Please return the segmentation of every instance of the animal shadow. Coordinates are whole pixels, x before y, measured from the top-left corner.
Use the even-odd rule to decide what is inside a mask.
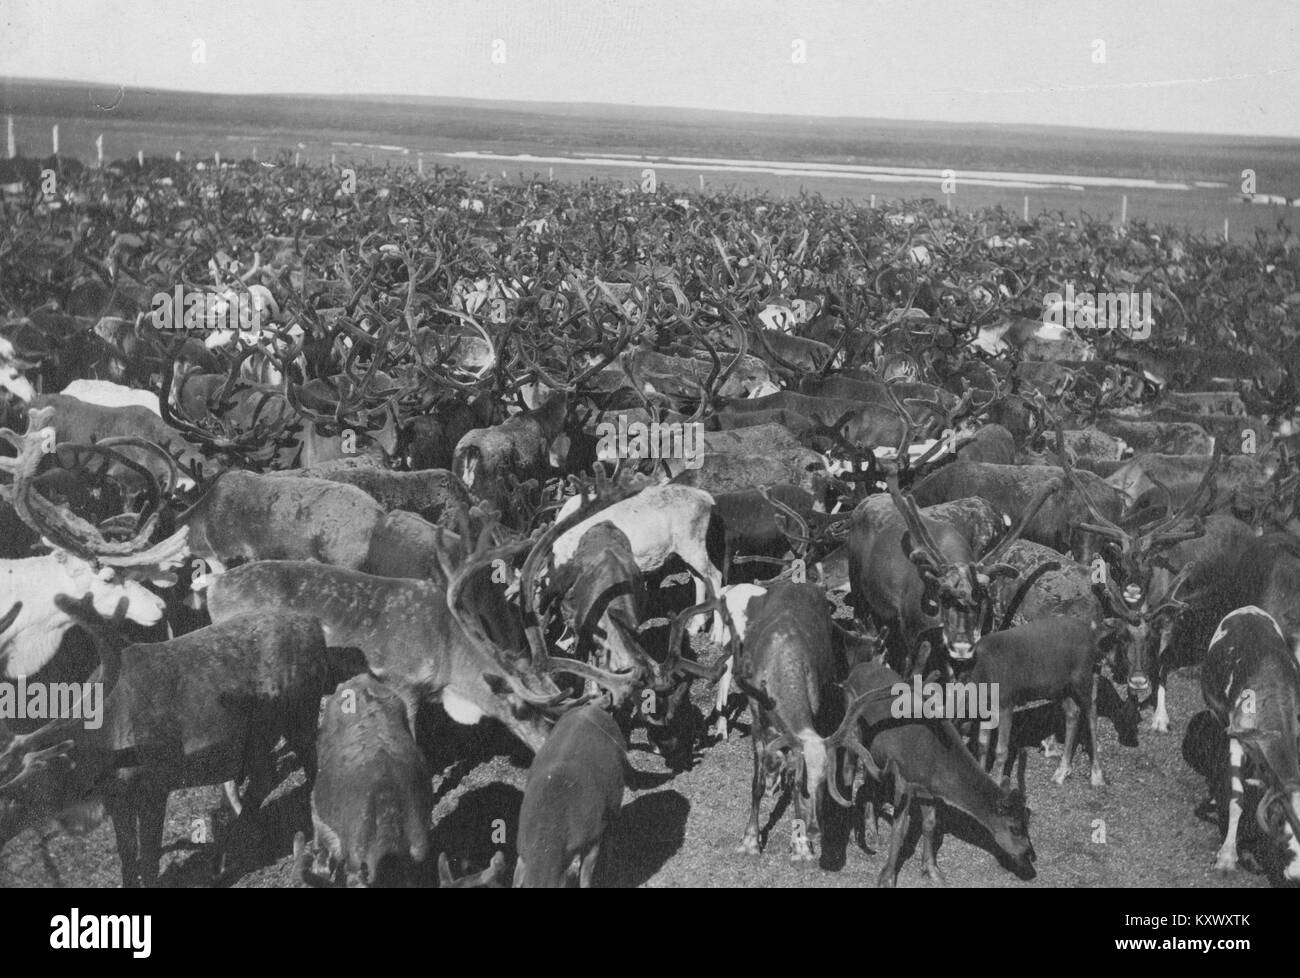
[[[461,796],[454,810],[439,820],[430,833],[429,857],[425,861],[422,881],[431,887],[436,879],[437,854],[446,853],[451,861],[462,866],[461,873],[477,872],[487,867],[496,851],[504,851],[506,859],[506,881],[511,878],[517,854],[516,843],[523,792],[515,787],[498,782],[470,790]]]
[[[674,789],[665,789],[639,796],[623,807],[610,835],[604,844],[607,848],[602,854],[593,882],[596,887],[617,888],[639,887],[652,878],[683,845],[690,802]]]

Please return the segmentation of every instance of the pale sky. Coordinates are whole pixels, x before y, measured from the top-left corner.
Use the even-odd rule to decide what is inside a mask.
[[[0,0],[0,75],[229,93],[282,92],[397,94],[673,106],[794,114],[951,121],[1055,124],[1120,129],[1300,136],[1300,0],[666,0],[152,0]],[[194,64],[195,40],[202,40],[206,63]],[[794,63],[800,40],[806,61]]]

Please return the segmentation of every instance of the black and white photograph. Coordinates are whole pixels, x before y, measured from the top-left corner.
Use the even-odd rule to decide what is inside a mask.
[[[1005,891],[1151,889],[1204,892],[1121,905],[1090,899],[1099,948],[1250,951],[1250,923],[1205,915],[1212,891],[1300,887],[1300,8],[1293,0],[716,0],[183,0],[0,0],[0,888],[24,890],[394,888],[994,888]],[[121,925],[65,895],[40,945],[149,954],[148,918]]]

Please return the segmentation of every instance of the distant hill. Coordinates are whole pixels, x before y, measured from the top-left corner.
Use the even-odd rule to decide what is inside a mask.
[[[582,103],[508,102],[411,96],[274,94],[243,96],[142,89],[119,90],[95,84],[0,79],[2,110],[20,116],[125,124],[132,122],[307,138],[396,142],[415,150],[477,149],[496,152],[565,154],[622,153],[923,167],[1137,177],[1165,180],[1239,182],[1241,169],[1253,168],[1270,192],[1300,197],[1300,140],[1109,131],[1067,127],[989,125],[766,115],[687,109]]]

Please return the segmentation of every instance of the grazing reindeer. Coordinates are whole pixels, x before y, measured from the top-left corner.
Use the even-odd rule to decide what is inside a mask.
[[[165,642],[127,646],[106,638],[88,600],[78,605],[61,597],[56,599],[95,636],[103,664],[89,679],[106,687],[102,727],[83,730],[77,720],[55,719],[30,734],[9,737],[0,752],[0,844],[28,826],[98,794],[113,820],[125,887],[152,885],[157,881],[168,795],[181,788],[249,779],[228,842],[219,845],[218,858],[250,831],[262,802],[278,782],[274,746],[284,735],[311,779],[315,770],[315,739],[320,700],[328,688],[328,660],[321,627],[315,620],[291,614],[241,616]]]
[[[627,750],[620,729],[606,711],[589,704],[569,711],[559,720],[531,765],[520,814],[514,887],[569,887],[576,880],[582,888],[590,887],[604,838],[622,805]]]
[[[496,528],[486,524],[471,552],[455,568],[449,555],[438,549],[447,583],[445,589],[426,581],[380,577],[323,564],[294,561],[255,561],[222,574],[209,590],[208,605],[215,622],[243,613],[277,614],[289,609],[318,618],[331,645],[361,649],[370,672],[390,685],[401,698],[413,731],[421,705],[437,699],[454,721],[471,726],[487,715],[501,721],[530,748],[539,750],[551,725],[547,712],[561,707],[567,696],[552,682],[551,672],[562,672],[621,689],[630,681],[568,658],[550,659],[535,626],[521,627],[516,609],[505,598],[502,587],[492,580],[494,561],[506,563],[531,546],[533,564],[542,559],[555,535],[586,513],[556,523],[539,541],[525,540],[489,547]],[[531,663],[520,658],[525,641],[533,653]]]
[[[845,721],[853,726],[842,735],[844,780],[852,793],[858,759],[863,761],[869,772],[880,771],[893,782],[895,812],[888,857],[877,882],[880,887],[893,887],[896,883],[900,853],[909,827],[911,801],[923,803],[922,872],[942,885],[944,881],[936,863],[937,850],[933,839],[937,820],[935,801],[964,812],[985,828],[1020,878],[1033,878],[1036,856],[1028,832],[1029,814],[1022,792],[994,782],[965,747],[954,725],[946,720],[892,721],[892,696],[887,695],[903,678],[879,661],[856,664],[843,685],[848,711]],[[829,781],[831,794],[839,804],[848,806],[851,802],[841,795],[836,778]]]
[[[1091,783],[1094,787],[1106,784],[1101,768],[1096,723],[1098,669],[1101,657],[1093,623],[1075,618],[1054,616],[983,636],[973,650],[974,665],[963,679],[967,684],[991,684],[998,692],[999,711],[995,727],[981,726],[978,740],[980,761],[987,769],[991,736],[997,734],[995,771],[1005,784],[1008,779],[1007,769],[1015,709],[1041,700],[1061,701],[1066,713],[1066,739],[1060,763],[1051,780],[1062,785],[1071,770],[1080,714],[1086,715],[1092,756]]]
[[[1277,621],[1258,607],[1247,606],[1225,615],[1210,643],[1201,672],[1203,699],[1228,731],[1227,787],[1230,792],[1227,806],[1220,805],[1221,821],[1226,811],[1225,837],[1216,857],[1215,869],[1226,871],[1237,869],[1237,832],[1242,810],[1245,774],[1250,768],[1262,782],[1266,791],[1255,812],[1261,828],[1286,850],[1288,860],[1282,874],[1291,883],[1300,882],[1300,763],[1297,758],[1297,718],[1300,713],[1300,668]]]
[[[301,880],[311,886],[346,885],[348,875],[356,874],[364,886],[385,887],[412,883],[427,855],[429,818],[433,805],[431,778],[422,754],[409,732],[406,712],[398,695],[373,677],[365,673],[346,682],[326,701],[317,742],[318,768],[312,795],[313,843],[309,848],[301,831],[294,840],[294,854]],[[328,877],[309,867],[314,851],[318,861],[323,850],[328,862]]]
[[[576,636],[574,655],[583,661],[594,660],[599,667],[617,673],[635,673],[641,682],[658,681],[658,665],[642,648],[638,635],[639,624],[646,618],[647,592],[627,536],[611,522],[597,522],[583,534],[572,559],[556,570],[548,582],[540,603],[543,608],[557,600],[561,602],[564,619],[571,625]],[[534,594],[535,585],[532,574],[521,578],[521,592],[526,595]],[[635,685],[629,685],[625,695],[610,705],[618,710],[635,690]]]
[[[596,491],[599,500],[617,499],[562,534],[554,543],[551,572],[556,573],[574,558],[583,535],[595,524],[608,521],[627,536],[637,565],[643,573],[660,569],[671,555],[679,556],[694,573],[697,604],[706,601],[706,587],[711,586],[715,595],[721,590],[724,535],[722,523],[714,514],[714,499],[708,492],[690,487],[672,484],[647,487],[631,496],[626,496],[626,487],[615,487],[612,497],[598,474]],[[712,637],[715,644],[723,644],[721,621],[715,621]],[[558,520],[565,519],[577,503],[570,499],[557,515]]]
[[[828,739],[818,733],[835,707],[834,687],[847,670],[842,642],[839,649],[829,603],[817,585],[782,583],[770,587],[765,595],[752,599],[746,611],[748,621],[743,665],[736,670],[736,681],[750,698],[755,720],[752,732],[754,764],[750,817],[738,852],[758,855],[760,848],[759,812],[762,799],[772,781],[795,793],[795,813],[790,848],[792,861],[815,860],[821,837],[821,809],[826,779],[828,751],[840,742],[853,721],[847,721]]]

